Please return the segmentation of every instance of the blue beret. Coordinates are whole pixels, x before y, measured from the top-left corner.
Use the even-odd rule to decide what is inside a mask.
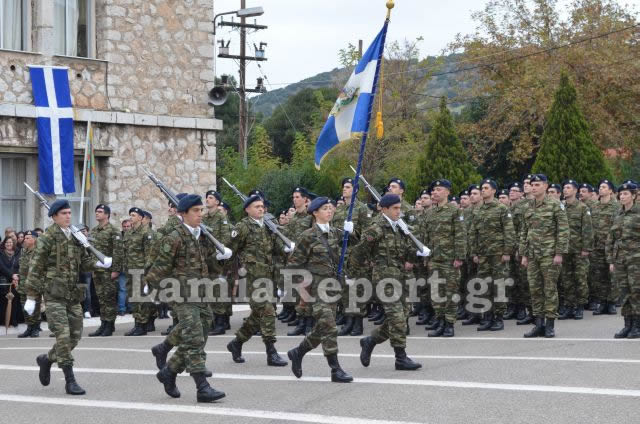
[[[602,186],[600,185],[605,184],[609,186],[612,191],[615,191],[615,188],[614,183],[607,179],[604,179],[599,182],[599,186]]]
[[[421,196],[424,195],[429,195],[430,197],[431,193],[431,188],[426,188],[428,189],[423,189],[420,194]]]
[[[578,182],[572,179],[568,179],[564,181],[563,181],[562,185],[563,187],[567,185],[572,185],[577,189],[579,189],[579,186]]]
[[[382,208],[387,208],[396,204],[401,203],[401,200],[399,196],[394,194],[384,194],[386,195],[382,196],[379,202],[379,206]]]
[[[582,183],[580,186],[580,188],[585,188],[590,192],[595,192],[595,188],[591,185],[587,183]]]
[[[188,194],[189,193],[178,193],[176,196],[178,203],[182,198]],[[175,208],[178,206],[173,203],[174,202],[169,201],[168,203],[169,207],[173,207]]]
[[[542,174],[535,174],[531,176],[530,182],[548,182],[548,179],[546,175]]]
[[[558,192],[561,193],[562,191],[562,186],[560,184],[554,183],[555,184],[550,184],[548,188],[550,189],[554,189]]]
[[[528,181],[532,181],[533,177],[537,174],[526,174],[524,178],[523,177],[523,181],[530,180]]]
[[[469,196],[469,190],[464,190],[460,192],[459,195],[460,198],[464,196]]]
[[[401,179],[397,178],[393,178],[388,182],[387,186],[388,186],[392,183],[396,183],[397,184],[404,190],[405,188],[405,184]]]
[[[49,209],[48,216],[51,217],[56,214],[60,211],[64,209],[71,209],[70,205],[68,201],[64,199],[58,199],[51,204]]]
[[[99,210],[97,209],[101,209],[103,210],[105,214],[110,215],[111,213],[110,207],[108,205],[104,204],[100,204],[96,206],[95,211]]]
[[[492,188],[495,190],[497,190],[498,186],[496,182],[497,181],[495,181],[491,179],[486,179],[482,181],[482,185],[487,184]]]
[[[201,196],[194,194],[187,194],[181,199],[179,201],[177,208],[177,212],[188,212],[189,209],[195,206],[202,206],[203,204]]]
[[[214,196],[218,201],[219,202],[223,201],[222,200],[221,196],[217,191],[213,190],[206,191],[205,198],[209,196],[210,195]]]
[[[481,191],[481,189],[480,185],[476,184],[473,184],[468,187],[468,191],[470,192],[474,190]]]
[[[141,216],[144,216],[144,211],[141,209],[137,207],[133,207],[129,209],[129,215],[133,212]]]
[[[25,236],[31,236],[35,238],[39,237],[38,236],[38,233],[34,230],[29,230],[25,232]]]
[[[245,209],[253,203],[257,201],[263,201],[264,203],[264,199],[261,196],[257,194],[253,194],[246,199],[243,205],[243,209]]]
[[[263,199],[266,198],[265,194],[261,191],[257,189],[253,189],[248,193],[248,197],[250,197],[254,195],[258,195],[259,196]]]
[[[328,203],[332,203],[328,197],[321,196],[323,197],[318,197],[313,200],[309,205],[307,208],[307,213],[312,213],[317,210],[321,207]]]
[[[637,190],[639,188],[638,187],[635,183],[631,182],[625,182],[618,188],[618,192],[625,190],[625,191],[629,191],[633,192]]]
[[[459,203],[459,198],[455,196],[449,196],[449,202],[454,202]]]
[[[518,191],[522,192],[523,190],[522,184],[518,182],[514,182],[508,186],[509,190],[516,188]]]
[[[143,213],[144,211],[144,216],[148,217],[149,219],[153,219],[152,214],[148,211],[144,210]]]
[[[451,183],[449,180],[445,179],[441,179],[434,181],[431,185],[432,188],[439,187],[443,187],[449,189],[451,189],[452,184]]]
[[[296,187],[292,192],[292,194],[296,193],[300,193],[302,197],[310,198],[308,197],[310,197],[309,193],[307,189],[303,187]]]
[[[499,189],[498,195],[500,196],[505,195],[503,196],[508,196],[509,194],[509,190],[505,189],[501,189],[500,191]]]
[[[345,177],[347,178],[343,178],[341,182],[341,187],[348,183],[349,184],[354,185],[354,181],[353,178],[349,177]]]

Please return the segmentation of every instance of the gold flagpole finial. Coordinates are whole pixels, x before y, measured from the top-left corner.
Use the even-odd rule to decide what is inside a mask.
[[[395,7],[394,0],[389,0],[386,2],[386,6],[388,10],[387,17],[388,20],[390,18],[391,10]]]

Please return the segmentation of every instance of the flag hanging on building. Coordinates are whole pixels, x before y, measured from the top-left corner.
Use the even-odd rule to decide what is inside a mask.
[[[388,21],[386,21],[382,29],[361,58],[345,86],[341,91],[319,136],[316,144],[315,159],[315,164],[318,169],[322,161],[330,151],[340,143],[348,140],[368,130],[370,112],[374,98],[374,86],[376,82],[381,58],[383,53]]]
[[[33,97],[36,108],[38,141],[40,192],[48,194],[62,194],[75,192],[74,175],[73,113],[68,76],[68,68],[64,67],[38,66],[30,66],[30,75],[32,83]]]
[[[87,136],[86,156],[85,160],[86,168],[83,173],[85,177],[85,192],[90,192],[92,184],[94,183],[96,176],[96,171],[94,150],[93,141],[93,127],[89,124],[89,132]]]

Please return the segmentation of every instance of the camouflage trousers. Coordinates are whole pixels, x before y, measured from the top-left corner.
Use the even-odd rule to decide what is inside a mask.
[[[112,280],[111,277],[110,272],[94,272],[93,277],[94,286],[98,297],[100,308],[100,315],[102,320],[113,321],[116,319],[117,313],[118,280]]]
[[[20,297],[20,302],[22,310],[24,314],[25,319],[25,323],[29,326],[38,326],[41,321],[41,308],[42,296],[38,295],[36,299],[36,305],[33,314],[29,315],[24,310],[24,306],[26,302],[27,298],[26,292],[22,293],[20,289],[17,289],[18,293]]]
[[[371,337],[379,344],[389,340],[392,347],[406,347],[406,321],[407,315],[404,301],[402,299],[391,302],[381,301],[386,317],[382,325],[373,330]],[[384,288],[384,293],[386,297],[391,298],[394,294],[394,288],[388,283]]]
[[[364,288],[362,285],[358,285],[353,289],[345,283],[342,287],[342,293],[338,303],[342,306],[346,316],[357,317],[364,317],[366,313],[367,302],[358,302],[354,299],[358,298],[362,298],[364,294]],[[355,311],[349,310],[351,303],[355,304],[354,305]],[[353,296],[353,303],[351,300]]]
[[[547,256],[537,257],[532,255],[528,260],[528,278],[532,305],[533,315],[537,317],[543,317],[553,319],[558,318],[558,303],[559,305],[557,283],[562,267],[559,265],[553,265],[553,256]]]
[[[428,285],[427,288],[434,291],[434,294],[437,289],[438,297],[445,300],[441,302],[432,301],[437,319],[444,319],[449,323],[455,323],[456,319],[456,315],[459,298],[459,291],[460,269],[453,266],[452,261],[431,261],[429,264],[430,276],[430,280],[434,284],[439,283],[434,287]],[[455,294],[458,300],[452,299]]]
[[[176,351],[171,357],[168,362],[168,366],[170,370],[176,373],[180,373],[186,370],[189,373],[199,373],[205,371],[206,356],[205,347],[212,315],[209,307],[204,304],[196,304],[182,303],[173,305],[173,311],[177,314],[179,321],[179,325],[174,328],[180,327],[179,340]]]
[[[127,295],[129,300],[129,304],[132,310],[132,316],[137,324],[145,324],[157,316],[157,309],[155,303],[151,302],[133,302],[131,301],[133,294],[133,285],[131,279],[131,275],[127,273]],[[141,284],[139,296],[143,296],[143,291],[144,284]]]
[[[232,315],[232,301],[218,301],[210,304],[211,309],[214,315]],[[233,298],[232,297],[233,291],[233,282],[231,282],[227,279],[228,283],[226,287],[226,293],[221,293],[224,288],[216,284],[213,289],[213,293],[214,297],[219,298],[223,294],[229,299]],[[217,278],[212,276],[211,278]]]
[[[262,302],[255,302],[252,298],[249,303],[251,311],[249,316],[243,323],[240,329],[236,332],[235,336],[240,342],[244,343],[250,339],[256,331],[260,330],[264,343],[275,343],[276,341],[275,321],[276,317],[275,310],[272,303],[266,301]]]
[[[510,275],[514,280],[514,284],[510,290],[507,286],[507,295],[510,303],[521,304],[531,308],[531,303],[530,292],[527,273],[527,269],[521,265],[521,259],[518,255],[517,259],[513,257],[510,263]]]
[[[620,289],[622,296],[622,315],[626,317],[629,316],[633,316],[640,317],[640,260],[637,259],[629,262],[624,261],[615,263],[615,272],[616,280],[620,285]]]
[[[57,362],[58,367],[73,366],[74,360],[71,352],[77,345],[82,336],[83,326],[83,314],[82,307],[79,302],[74,304],[65,302],[61,302],[49,299],[45,299],[47,320],[49,328],[56,338],[56,342],[48,353],[48,359],[52,362]]]
[[[463,264],[460,269],[460,275],[459,294],[466,311],[467,307],[467,301],[469,293],[469,283],[472,279],[476,277],[477,273],[477,265],[473,262],[472,258],[469,257]]]
[[[477,278],[484,280],[488,282],[487,290],[485,295],[478,296],[491,301],[491,312],[498,316],[502,316],[506,311],[506,302],[496,300],[500,298],[498,288],[501,286],[495,282],[498,280],[505,280],[509,278],[509,263],[502,261],[501,255],[492,255],[490,256],[479,256]]]
[[[594,250],[590,256],[590,273],[592,277],[593,292],[592,295],[598,302],[603,303],[607,302],[611,303],[617,301],[619,296],[619,291],[615,283],[615,276],[612,276],[609,271],[609,265],[606,260],[605,252],[602,250]]]
[[[589,292],[588,282],[589,264],[589,258],[585,257],[579,254],[572,254],[564,255],[562,267],[561,290],[564,303],[567,307],[575,307],[584,305],[588,302]]]
[[[322,343],[323,353],[327,356],[338,353],[338,347],[337,343],[338,333],[335,320],[337,304],[333,303],[316,302],[312,305],[313,315],[315,322],[314,326],[311,332],[305,337],[304,341],[311,349],[315,348]]]

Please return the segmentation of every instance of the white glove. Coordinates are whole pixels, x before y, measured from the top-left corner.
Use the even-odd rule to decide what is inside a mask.
[[[343,230],[346,232],[352,233],[354,228],[353,223],[352,221],[346,221],[345,219],[344,224]]]
[[[105,257],[104,263],[99,261],[95,264],[96,267],[101,268],[107,269],[111,267],[112,263],[112,258],[110,257]]]
[[[36,301],[33,299],[27,298],[27,299],[24,306],[25,313],[26,311],[28,315],[32,315],[34,313],[36,305]]]
[[[143,292],[146,296],[149,292],[149,288],[147,284],[145,284],[143,288]]]
[[[354,279],[346,279],[346,283],[349,287],[350,286],[354,285],[356,280]]]
[[[216,259],[219,260],[226,260],[232,257],[232,250],[226,247],[224,249],[224,253],[222,253],[218,252],[216,255]]]
[[[429,256],[431,252],[430,249],[425,246],[424,246],[422,250],[418,250],[416,254],[421,257],[425,257]]]
[[[291,242],[291,247],[287,247],[285,244],[284,251],[286,253],[292,253],[295,248],[295,243],[293,242]]]

